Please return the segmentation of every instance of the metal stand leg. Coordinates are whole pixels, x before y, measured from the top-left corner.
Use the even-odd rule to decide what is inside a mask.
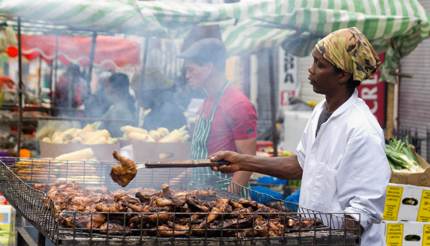
[[[38,243],[37,241],[38,246],[45,246],[45,236],[41,233],[39,231],[38,236]]]

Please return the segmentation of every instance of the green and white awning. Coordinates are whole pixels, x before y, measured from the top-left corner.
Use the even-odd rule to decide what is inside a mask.
[[[333,31],[341,28],[354,26],[360,29],[371,41],[378,51],[386,51],[383,73],[383,77],[390,81],[395,81],[390,71],[396,70],[400,58],[410,53],[421,41],[429,36],[430,32],[429,21],[425,11],[417,0],[276,0],[252,0],[234,4],[225,4],[213,5],[189,3],[155,2],[139,2],[138,7],[148,13],[152,13],[162,26],[169,30],[188,27],[197,24],[218,22],[223,28],[223,37],[230,54],[234,55],[243,53],[252,52],[261,48],[282,45],[289,53],[300,56],[308,55],[316,42],[322,37]]]
[[[20,16],[26,20],[39,20],[80,29],[148,36],[156,35],[161,37],[176,38],[179,33],[183,38],[193,25],[218,23],[222,28],[224,41],[231,55],[253,52],[259,49],[281,45],[290,53],[297,55],[307,55],[319,39],[329,33],[340,28],[354,26],[362,30],[379,51],[386,51],[383,74],[387,79],[393,81],[390,71],[396,68],[400,58],[410,53],[421,41],[430,35],[429,21],[425,11],[417,0],[249,0],[231,4],[209,4],[160,1],[112,0],[76,0],[72,1],[50,0],[37,1],[31,0],[0,0],[0,14],[13,17]]]
[[[71,28],[81,30],[109,32],[112,33],[138,34],[146,33],[152,35],[163,35],[165,31],[154,16],[150,14],[143,15],[136,5],[133,1],[107,0],[94,1],[90,0],[76,0],[72,1],[52,0],[35,1],[33,0],[0,0],[0,15],[12,17],[21,17],[26,21],[42,21],[57,25],[64,25]]]

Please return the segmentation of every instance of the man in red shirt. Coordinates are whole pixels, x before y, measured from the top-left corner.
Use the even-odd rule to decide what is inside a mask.
[[[198,40],[182,53],[180,57],[185,59],[185,68],[186,78],[191,86],[203,89],[207,95],[202,107],[196,124],[193,132],[192,143],[192,159],[204,159],[216,152],[222,150],[231,150],[246,154],[256,155],[256,127],[257,117],[255,109],[248,99],[239,88],[234,87],[225,77],[225,69],[226,51],[224,45],[219,39],[211,38]],[[232,182],[241,185],[246,185],[251,174],[250,172],[236,172],[232,178]],[[220,175],[208,169],[197,169],[197,178],[201,181],[207,181],[215,175]]]

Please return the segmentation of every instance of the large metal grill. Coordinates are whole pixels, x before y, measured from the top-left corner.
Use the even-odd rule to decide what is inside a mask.
[[[65,211],[61,214],[75,222],[80,216],[89,216],[91,219],[99,214],[106,216],[108,225],[106,230],[102,231],[91,228],[87,229],[77,226],[69,227],[60,222],[52,201],[46,199],[46,193],[35,188],[36,184],[52,185],[59,182],[72,182],[91,189],[100,188],[111,191],[121,188],[112,181],[109,175],[111,167],[114,163],[85,161],[75,162],[57,162],[40,159],[28,159],[2,158],[0,162],[0,187],[11,204],[47,238],[57,245],[185,245],[359,245],[360,231],[358,227],[348,226],[348,217],[344,214],[322,213],[301,208],[298,212],[290,212],[284,211],[274,214],[258,213],[261,218],[274,218],[286,226],[292,217],[300,225],[307,220],[311,219],[320,223],[307,227],[302,226],[290,227],[285,226],[280,236],[237,236],[245,229],[237,227],[230,228],[204,226],[196,236],[191,230],[181,236],[165,236],[158,230],[163,223],[157,219],[154,226],[147,228],[141,220],[139,226],[120,231],[110,230],[109,221],[114,218],[116,222],[125,227],[132,216],[138,215],[142,218],[149,215],[148,213],[126,212],[109,213]],[[253,196],[267,196],[241,187],[242,192],[236,194],[223,190],[229,180],[213,180],[211,184],[197,184],[193,181],[191,169],[166,169],[160,170],[140,169],[134,181],[126,188],[151,188],[160,189],[160,185],[165,183],[175,190],[211,189],[216,191],[217,196],[233,199],[248,198],[252,191]],[[169,212],[173,222],[178,218],[192,220],[193,213]],[[219,215],[220,225],[224,225],[233,214],[223,213]],[[158,212],[153,212],[152,215],[159,216]],[[233,186],[231,190],[240,190]],[[280,200],[279,205],[284,206]],[[252,223],[249,228],[254,228]],[[258,215],[253,212],[252,216]]]

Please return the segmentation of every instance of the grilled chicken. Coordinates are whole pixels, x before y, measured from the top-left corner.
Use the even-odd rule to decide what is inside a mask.
[[[114,151],[113,153],[113,157],[119,162],[118,164],[112,167],[111,174],[112,180],[117,183],[121,186],[124,187],[126,186],[133,180],[137,173],[137,167],[135,162],[131,160],[120,155],[118,152]]]
[[[126,235],[137,229],[144,229],[141,235],[152,236],[206,236],[210,237],[217,236],[250,237],[280,237],[286,233],[309,229],[322,224],[318,220],[307,218],[299,218],[264,205],[245,199],[239,199],[215,198],[213,191],[201,191],[175,192],[166,185],[162,185],[162,191],[147,189],[134,190],[133,192],[120,190],[115,192],[109,192],[104,189],[85,189],[74,183],[59,183],[49,188],[45,202],[45,206],[53,205],[57,220],[62,226],[112,234],[120,233]]]
[[[104,233],[115,234],[126,234],[130,232],[130,229],[127,227],[120,225],[116,223],[111,223],[107,222],[103,224],[99,227],[100,231]]]

